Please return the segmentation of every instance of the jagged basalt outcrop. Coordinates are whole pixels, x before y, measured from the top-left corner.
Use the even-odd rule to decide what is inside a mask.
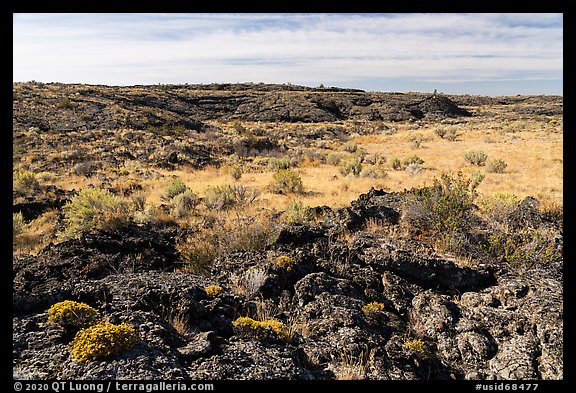
[[[184,85],[116,87],[108,86],[18,83],[14,85],[13,111],[13,124],[15,129],[37,128],[43,131],[76,131],[80,130],[129,128],[141,130],[157,127],[180,127],[200,131],[206,129],[205,121],[215,119],[277,122],[329,122],[348,119],[397,121],[421,119],[425,117],[443,118],[471,115],[468,111],[459,107],[449,97],[419,93],[370,93],[359,90],[330,88],[318,89],[287,85]]]
[[[286,225],[276,242],[259,251],[237,251],[218,257],[205,277],[182,272],[175,228],[135,225],[84,234],[80,239],[49,245],[36,255],[20,256],[14,260],[13,287],[13,374],[18,379],[292,379],[306,380],[354,377],[379,380],[464,379],[563,379],[563,337],[562,262],[532,266],[529,270],[490,269],[489,263],[461,265],[458,261],[436,253],[433,248],[419,240],[394,237],[384,232],[370,232],[360,223],[375,217],[390,226],[402,225],[401,208],[406,194],[372,190],[356,199],[348,209],[320,209],[326,218],[314,225]],[[47,309],[63,299],[88,303],[112,323],[129,323],[140,338],[133,349],[106,359],[83,364],[71,358],[68,346],[70,338],[59,328],[48,322]],[[546,227],[561,234],[555,224],[539,214],[530,198],[510,215],[520,223]],[[260,330],[242,334],[232,323],[240,317],[270,319],[287,328],[283,334]],[[211,295],[204,289],[209,285],[219,285],[223,291]],[[276,263],[279,255],[292,262],[289,266]]]

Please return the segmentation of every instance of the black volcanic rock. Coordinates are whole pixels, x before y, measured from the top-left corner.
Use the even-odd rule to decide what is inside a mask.
[[[396,121],[423,118],[427,116],[442,117],[469,116],[468,112],[460,108],[448,97],[418,93],[369,93],[353,89],[325,88],[311,88],[289,85],[240,84],[198,85],[134,86],[115,87],[94,85],[14,83],[13,123],[14,129],[25,129],[35,127],[41,130],[72,131],[104,128],[109,129],[128,128],[143,130],[158,127],[179,127],[202,132],[206,127],[204,121],[214,119],[255,121],[324,122],[351,119],[380,120]]]

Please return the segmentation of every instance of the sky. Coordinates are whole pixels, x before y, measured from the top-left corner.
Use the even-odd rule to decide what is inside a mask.
[[[13,18],[13,82],[31,81],[112,85],[258,82],[269,83],[290,83],[295,85],[357,88],[368,91],[431,92],[435,90],[448,94],[499,95],[534,94],[563,95],[563,14],[491,13],[469,14],[447,13],[352,14],[244,13],[185,14],[107,13],[72,14],[42,13],[14,13]]]

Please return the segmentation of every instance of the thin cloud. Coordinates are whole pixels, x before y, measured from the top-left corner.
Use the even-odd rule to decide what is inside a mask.
[[[197,83],[255,81],[283,83],[339,85],[354,81],[363,86],[374,84],[372,90],[379,90],[378,80],[393,78],[448,84],[467,81],[540,80],[561,80],[563,57],[563,22],[561,14],[15,14],[13,21],[14,81],[32,80],[108,84]]]

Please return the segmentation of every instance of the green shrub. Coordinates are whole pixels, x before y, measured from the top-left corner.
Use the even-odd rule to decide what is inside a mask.
[[[188,189],[183,192],[176,195],[172,200],[173,214],[177,217],[183,217],[187,216],[190,212],[194,210],[199,203],[200,199],[192,190]]]
[[[81,329],[96,324],[100,318],[99,314],[97,311],[87,304],[75,301],[65,300],[51,306],[48,311],[48,321],[57,325],[69,331],[75,332]]]
[[[467,162],[473,165],[480,166],[484,165],[487,159],[487,154],[482,151],[468,151],[470,152],[466,152],[464,157]]]
[[[460,171],[456,177],[448,174],[443,174],[440,179],[434,179],[434,183],[432,187],[424,188],[417,190],[407,201],[405,208],[405,220],[410,224],[425,229],[431,229],[441,233],[451,233],[459,231],[466,227],[472,215],[475,206],[473,202],[477,194],[469,179],[465,179]]]
[[[138,340],[138,336],[131,325],[124,323],[117,325],[107,322],[102,322],[95,325],[83,329],[78,332],[69,346],[72,358],[84,363],[92,361],[106,358],[120,354],[133,348]]]
[[[486,171],[490,173],[504,173],[505,170],[507,166],[507,163],[502,159],[497,158],[499,159],[493,159],[487,162]]]
[[[444,139],[446,139],[450,141],[455,141],[458,135],[455,129],[448,129],[444,135]]]
[[[26,224],[25,224],[23,216],[24,215],[20,212],[16,212],[18,213],[13,213],[13,238],[14,238],[23,232],[24,229]]]
[[[413,149],[417,149],[421,147],[421,145],[424,140],[421,134],[416,134],[409,137],[408,140],[409,141],[411,146]]]
[[[368,154],[364,157],[364,161],[366,164],[375,165],[380,165],[385,163],[386,161],[386,157],[379,153],[370,153],[372,154]]]
[[[402,164],[400,159],[398,158],[393,158],[391,162],[391,165],[394,170],[401,170],[402,168]]]
[[[269,186],[269,191],[276,194],[301,193],[303,192],[303,183],[298,173],[288,169],[283,169],[276,172],[273,176],[272,182]]]
[[[198,231],[190,234],[180,240],[176,246],[186,270],[195,274],[207,274],[214,260],[231,252],[244,251],[259,251],[264,249],[277,239],[279,232],[279,227],[268,214],[253,216],[243,215],[242,209],[230,214],[223,214],[216,217],[213,222],[203,224],[198,226]]]
[[[402,165],[405,167],[409,166],[411,164],[416,164],[420,165],[424,164],[425,161],[418,156],[416,155],[412,155],[407,157],[402,160]]]
[[[139,224],[151,224],[160,226],[167,225],[172,225],[176,224],[175,217],[168,212],[162,207],[155,205],[146,205],[143,209],[135,212],[132,217],[133,221]]]
[[[490,197],[485,197],[480,200],[478,204],[481,212],[491,228],[507,230],[508,228],[510,214],[516,209],[519,203],[517,196],[515,194],[507,193],[497,193]]]
[[[472,172],[470,176],[471,182],[470,186],[473,188],[477,188],[483,180],[484,180],[485,176],[484,174],[478,171]]]
[[[344,144],[343,149],[347,152],[351,153],[355,153],[357,151],[358,147],[359,146],[355,143],[350,141]]]
[[[256,216],[238,216],[222,223],[217,231],[218,246],[221,253],[226,253],[240,251],[257,251],[262,250],[274,242],[278,235],[278,226],[269,214],[263,214]]]
[[[487,249],[488,255],[494,258],[498,258],[512,268],[525,271],[537,265],[547,264],[561,260],[562,256],[556,248],[553,234],[544,229],[529,228],[521,229],[518,233],[507,234],[503,232],[490,235],[488,239]]]
[[[255,201],[259,195],[257,191],[253,189],[239,184],[231,185],[225,184],[225,185],[209,187],[206,191],[204,199],[204,203],[208,209],[215,210],[227,210],[237,206],[245,206]]]
[[[124,200],[105,189],[93,188],[84,188],[67,203],[63,206],[65,229],[58,236],[63,240],[80,237],[83,232],[92,229],[114,228],[127,224],[131,219],[131,215],[127,204]]]
[[[147,195],[143,192],[139,191],[140,192],[131,193],[130,198],[134,206],[137,211],[143,211],[145,207]]]
[[[373,165],[370,167],[362,169],[361,176],[364,177],[368,177],[378,179],[382,179],[386,177],[387,176],[387,172],[385,171],[381,165]]]
[[[358,158],[351,162],[345,162],[340,169],[340,173],[344,176],[351,174],[355,176],[359,176],[362,171],[362,160]]]
[[[342,154],[340,153],[329,153],[326,157],[326,163],[330,165],[335,165],[333,166],[339,165],[342,159]]]
[[[272,157],[268,159],[268,168],[274,171],[283,170],[291,168],[293,166],[291,160],[288,158],[282,158]]]
[[[284,221],[289,224],[304,224],[309,223],[312,219],[312,215],[309,208],[305,206],[301,201],[293,201],[288,204],[286,209],[282,217]]]
[[[410,163],[410,164],[406,166],[405,171],[411,174],[411,175],[415,175],[420,173],[422,172],[424,168],[423,169],[422,165],[415,163]]]
[[[182,180],[178,178],[174,178],[176,179],[171,180],[166,187],[163,194],[162,193],[162,198],[166,200],[170,200],[175,197],[175,196],[184,192],[188,189],[188,188]]]
[[[13,189],[20,191],[31,190],[35,190],[39,188],[39,182],[36,176],[33,172],[25,170],[17,170],[13,172]]]
[[[436,128],[434,132],[441,138],[445,138],[444,137],[447,131],[445,128]]]
[[[452,128],[437,128],[439,129],[435,129],[435,133],[441,138],[447,140],[452,141],[456,140],[457,134],[456,129]]]
[[[233,179],[237,181],[242,177],[243,172],[241,168],[237,165],[234,165],[229,168],[228,172]]]
[[[365,150],[365,149],[360,146],[359,145],[357,149],[353,154],[353,158],[354,160],[358,160],[361,162],[363,162],[365,157],[367,154]]]
[[[223,185],[217,186],[209,187],[206,191],[204,199],[204,203],[206,207],[212,210],[225,210],[230,208],[236,205],[236,199],[233,187],[230,185]]]
[[[212,233],[206,231],[202,231],[197,236],[189,237],[177,244],[177,249],[184,264],[184,271],[198,275],[204,275],[208,274],[215,258],[219,255],[218,245],[213,243],[218,241],[217,236]]]

